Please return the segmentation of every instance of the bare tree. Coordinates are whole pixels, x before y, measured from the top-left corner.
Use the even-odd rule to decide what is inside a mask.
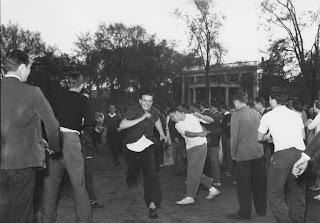
[[[212,11],[215,7],[212,0],[193,0],[192,3],[196,10],[196,13],[192,14],[188,12],[182,12],[178,9],[175,10],[175,14],[178,18],[183,20],[186,24],[188,28],[189,40],[189,47],[191,47],[193,52],[197,57],[201,59],[205,72],[206,96],[209,100],[209,76],[210,64],[217,64],[221,63],[223,55],[227,52],[226,50],[219,41],[219,37],[220,29],[223,25],[222,21],[226,18],[220,13]]]
[[[288,44],[287,48],[283,48],[288,52],[291,52],[295,57],[297,63],[300,68],[303,79],[305,83],[305,92],[306,94],[305,99],[309,104],[316,98],[319,87],[319,49],[320,13],[320,8],[316,11],[309,11],[304,13],[299,17],[294,4],[293,0],[264,0],[261,4],[262,14],[266,19],[268,28],[279,27],[285,31],[287,35]],[[305,47],[305,39],[303,35],[303,31],[308,28],[315,29],[315,38],[311,48],[308,51]]]

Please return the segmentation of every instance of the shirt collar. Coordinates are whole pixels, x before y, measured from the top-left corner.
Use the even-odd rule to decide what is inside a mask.
[[[19,76],[12,74],[6,74],[5,77],[14,77],[18,79],[19,79],[20,83],[21,82],[21,78]]]
[[[223,114],[225,115],[230,114],[230,113],[231,112],[227,111]]]
[[[112,118],[116,116],[116,113],[112,114],[109,113],[108,115]]]

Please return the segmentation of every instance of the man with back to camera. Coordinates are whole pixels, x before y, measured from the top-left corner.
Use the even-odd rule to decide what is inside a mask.
[[[126,182],[130,188],[136,185],[137,179],[139,175],[141,168],[143,169],[144,197],[146,205],[149,209],[149,218],[158,218],[157,209],[161,205],[162,195],[160,186],[159,177],[155,167],[154,147],[153,128],[155,125],[160,135],[160,140],[164,139],[166,141],[166,137],[163,131],[161,122],[159,118],[159,110],[152,106],[153,102],[153,94],[149,91],[145,91],[140,94],[139,104],[129,107],[126,111],[124,118],[121,122],[119,127],[122,129],[127,129],[126,137],[125,137],[124,142],[127,148],[126,154],[127,172]],[[143,143],[138,143],[143,141]]]
[[[286,89],[282,87],[274,87],[270,89],[269,100],[270,105],[273,110],[269,112],[262,117],[258,131],[258,140],[262,141],[269,140],[271,134],[273,139],[274,149],[273,159],[269,170],[267,182],[267,195],[271,209],[278,223],[279,222],[304,222],[304,218],[306,205],[305,200],[305,193],[306,179],[304,175],[296,179],[291,172],[295,162],[299,159],[301,152],[305,150],[304,138],[305,136],[304,125],[301,116],[296,112],[286,107],[286,102],[288,97]]]
[[[81,147],[80,134],[83,117],[84,119],[84,125],[92,127],[95,124],[89,100],[85,96],[80,93],[84,85],[84,80],[81,74],[76,72],[71,72],[68,79],[69,90],[58,95],[54,98],[51,104],[55,115],[60,123],[60,127],[62,143],[62,156],[58,159],[53,159],[49,157],[48,162],[48,174],[44,179],[43,210],[42,223],[51,223],[56,221],[57,213],[56,205],[61,181],[65,170],[66,170],[72,186],[76,220],[78,222],[92,222],[92,209],[86,189],[85,178],[85,165]]]
[[[234,160],[236,160],[238,173],[237,180],[237,188],[238,200],[240,208],[237,213],[229,215],[229,217],[238,220],[251,219],[251,205],[253,200],[256,211],[258,215],[265,216],[266,214],[266,186],[265,167],[263,157],[263,148],[262,144],[258,142],[256,135],[260,122],[260,115],[254,110],[247,106],[248,98],[247,93],[241,92],[236,92],[233,96],[233,101],[234,105],[237,110],[231,117],[230,141],[231,147],[231,155]]]
[[[14,50],[7,54],[4,62],[5,76],[1,81],[1,153],[0,176],[0,222],[7,223],[33,223],[33,203],[34,187],[36,175],[36,169],[45,167],[45,143],[42,139],[42,133],[40,121],[43,121],[50,149],[50,153],[59,151],[59,123],[55,117],[51,107],[39,88],[25,84],[30,73],[32,62],[27,54],[19,50]]]

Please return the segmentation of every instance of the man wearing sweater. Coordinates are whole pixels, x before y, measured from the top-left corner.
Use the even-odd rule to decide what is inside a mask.
[[[260,115],[254,110],[247,106],[248,96],[245,92],[238,92],[233,95],[233,102],[237,112],[231,116],[231,135],[230,139],[231,143],[231,155],[234,160],[236,160],[238,170],[237,185],[238,199],[240,207],[239,211],[235,214],[229,216],[232,218],[237,219],[251,219],[251,211],[252,197],[253,199],[255,208],[258,215],[266,216],[266,195],[265,170],[263,156],[263,148],[262,144],[258,142],[256,136],[260,121]]]
[[[109,112],[106,116],[105,114],[104,125],[107,130],[107,140],[105,141],[109,142],[110,149],[111,149],[114,162],[116,166],[120,164],[118,160],[118,156],[120,148],[121,148],[119,136],[119,132],[121,131],[119,125],[121,121],[121,117],[116,114],[116,109],[115,105],[111,104],[109,108]]]
[[[92,209],[85,185],[85,164],[81,148],[80,135],[82,120],[84,117],[84,125],[91,128],[95,123],[88,98],[79,93],[84,85],[84,80],[81,74],[77,73],[71,73],[68,80],[69,84],[69,91],[63,93],[55,97],[51,104],[56,117],[60,123],[60,127],[62,143],[61,142],[62,157],[56,159],[48,158],[48,174],[44,180],[43,208],[44,210],[42,218],[42,223],[51,223],[56,221],[57,211],[56,206],[61,180],[66,169],[72,186],[75,209],[76,221],[79,222],[92,222]]]

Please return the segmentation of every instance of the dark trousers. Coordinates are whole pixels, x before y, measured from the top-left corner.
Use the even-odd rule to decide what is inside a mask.
[[[98,146],[99,142],[100,144],[102,140],[101,141],[102,134],[93,130],[92,131],[91,137],[92,139],[92,143],[95,150],[95,152],[99,153],[97,152],[99,152]]]
[[[265,167],[263,158],[259,158],[257,159],[242,161],[237,161],[238,174],[237,183],[237,187],[238,201],[240,206],[240,210],[238,212],[239,215],[246,218],[251,218],[251,210],[252,200],[253,198],[254,205],[257,213],[261,215],[266,215],[266,184]]]
[[[87,151],[86,146],[82,144],[82,151],[85,162],[85,174],[86,188],[89,198],[91,202],[96,201],[97,199],[96,195],[93,189],[93,185],[92,170],[92,163],[95,162],[91,159],[93,158],[86,158],[87,156]]]
[[[23,169],[13,169],[7,170],[1,169],[0,172],[0,223],[33,223],[33,205],[34,185],[36,177],[36,168],[27,168]]]
[[[264,149],[264,153],[265,163],[266,174],[268,175],[268,173],[271,163],[271,158],[274,151],[274,144],[270,143],[264,143],[263,145]]]
[[[294,148],[292,148],[279,151],[274,153],[272,162],[269,170],[268,179],[267,194],[271,209],[278,223],[288,222],[299,223],[304,222],[304,217],[306,208],[306,204],[305,200],[306,192],[305,188],[306,184],[306,179],[305,174],[303,174],[297,178],[295,178],[291,171],[294,164],[301,156],[301,151]]]
[[[157,141],[157,142],[154,148],[155,156],[155,164],[156,170],[159,170],[160,169],[160,165],[163,164],[164,160],[163,148],[165,145],[164,139],[163,141]]]
[[[151,146],[147,148],[141,152],[135,152],[128,150],[126,152],[127,171],[127,175],[126,182],[130,188],[136,186],[138,181],[137,182],[141,168],[143,171],[144,196],[146,205],[149,207],[150,203],[154,202],[157,207],[159,207],[161,203],[162,197],[162,192],[160,186],[159,177],[157,172],[155,169],[154,146],[155,145],[151,145]]]
[[[110,148],[112,152],[113,159],[116,163],[118,160],[118,159],[121,143],[120,145],[119,137],[119,133],[117,132],[109,132],[111,133],[107,133],[107,141],[109,144]]]
[[[228,135],[223,134],[221,140],[222,140],[223,158],[225,164],[226,162],[228,169],[228,171],[232,174],[234,174],[234,161],[231,156],[230,138],[230,137],[226,136]]]

